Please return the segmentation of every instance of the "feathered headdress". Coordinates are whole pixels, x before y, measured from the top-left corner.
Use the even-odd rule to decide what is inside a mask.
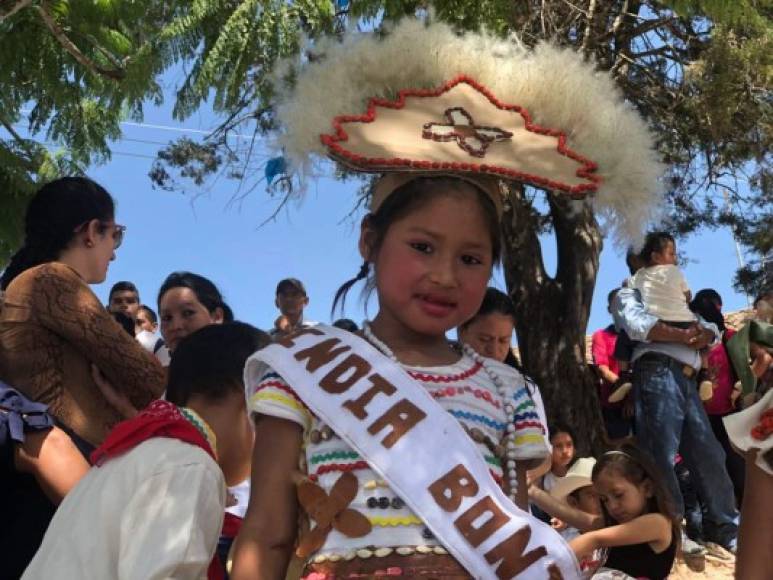
[[[277,83],[277,112],[282,131],[277,139],[291,165],[302,177],[310,172],[316,158],[329,157],[355,171],[382,173],[454,174],[473,181],[480,175],[497,180],[513,180],[580,199],[588,197],[611,222],[619,238],[637,238],[660,200],[659,176],[663,173],[649,130],[608,75],[597,71],[577,53],[544,43],[530,51],[514,39],[503,40],[483,33],[455,34],[448,25],[406,18],[382,36],[366,33],[349,33],[341,40],[328,38],[315,44],[315,52],[324,56],[306,63],[291,75],[292,84]]]

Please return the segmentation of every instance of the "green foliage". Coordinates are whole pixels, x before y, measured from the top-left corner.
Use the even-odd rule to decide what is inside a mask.
[[[145,101],[161,103],[162,93],[156,79],[175,59],[170,46],[160,42],[156,30],[187,6],[187,2],[168,2],[108,0],[44,0],[30,3],[10,16],[5,13],[7,2],[0,11],[0,127],[0,146],[2,198],[0,205],[0,265],[20,242],[21,215],[27,200],[38,184],[61,175],[81,172],[91,164],[103,162],[110,158],[109,141],[120,136],[120,121],[128,115],[140,120]]]

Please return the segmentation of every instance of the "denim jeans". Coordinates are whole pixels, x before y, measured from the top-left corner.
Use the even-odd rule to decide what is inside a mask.
[[[705,503],[704,538],[726,546],[733,545],[737,534],[738,512],[736,508],[732,483],[725,468],[725,453],[713,433],[707,415],[699,398],[695,381],[683,375],[683,364],[669,357],[660,356],[656,359],[636,360],[634,367],[635,413],[636,435],[639,445],[651,454],[660,469],[667,487],[674,499],[680,518],[684,515],[684,505],[674,469],[675,454],[680,452],[691,474],[696,491]]]

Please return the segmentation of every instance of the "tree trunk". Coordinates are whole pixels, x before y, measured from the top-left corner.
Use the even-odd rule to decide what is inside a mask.
[[[522,188],[512,189],[503,220],[505,278],[517,315],[516,333],[522,362],[526,371],[539,385],[548,413],[549,421],[567,424],[576,433],[578,453],[586,454],[604,449],[605,439],[594,374],[585,360],[585,335],[602,245],[602,235],[588,203],[570,200],[560,195],[548,194],[551,217],[557,243],[558,266],[555,278],[548,276],[544,269],[535,213]]]

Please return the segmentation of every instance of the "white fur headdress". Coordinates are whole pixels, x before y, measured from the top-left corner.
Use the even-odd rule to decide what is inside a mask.
[[[661,199],[659,178],[663,171],[649,129],[607,74],[598,71],[575,52],[543,43],[530,51],[513,38],[504,40],[482,33],[455,34],[445,23],[427,24],[417,19],[405,18],[383,37],[368,33],[349,33],[342,40],[326,38],[315,45],[314,52],[325,56],[303,65],[289,86],[280,80],[287,70],[278,72],[276,111],[282,129],[277,142],[292,167],[302,176],[311,172],[317,158],[331,157],[359,171],[445,171],[458,169],[460,164],[477,166],[472,171],[479,171],[485,159],[474,159],[470,165],[457,156],[478,156],[521,140],[502,116],[504,106],[527,113],[523,118],[539,129],[525,128],[521,134],[531,139],[549,134],[554,142],[552,163],[533,171],[533,166],[496,167],[493,173],[504,179],[515,179],[546,189],[562,191],[577,198],[591,192],[591,202],[606,219],[619,239],[637,239]],[[416,102],[429,94],[447,96],[461,81],[462,85],[480,88],[499,105],[491,109],[501,122],[492,127],[484,120],[475,119],[462,107],[449,107],[447,102],[435,111],[424,110],[413,117],[426,121],[419,129],[410,155],[398,161],[379,155],[381,144],[373,145],[372,135],[382,135],[384,127],[365,136],[368,146],[353,150],[339,138],[356,140],[356,130],[379,118],[379,107],[386,112],[409,93]],[[429,153],[432,144],[420,139],[442,143],[444,158],[439,161]],[[463,96],[471,107],[476,97],[474,89]],[[511,159],[523,159],[523,150],[512,149]],[[550,179],[554,169],[567,179]],[[559,161],[555,150],[565,157]]]

